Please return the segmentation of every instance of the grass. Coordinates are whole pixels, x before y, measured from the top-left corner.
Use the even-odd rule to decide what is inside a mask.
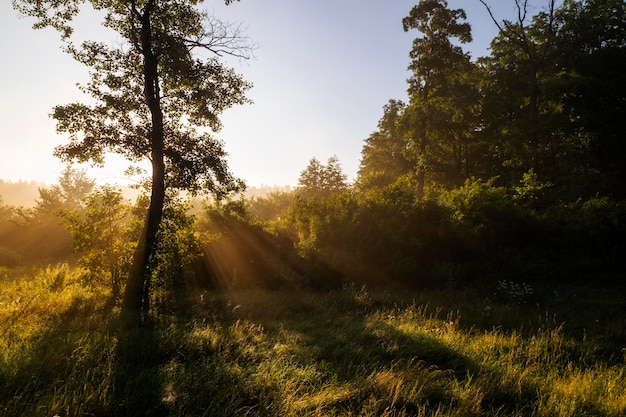
[[[141,328],[126,328],[119,322],[119,311],[103,287],[82,285],[80,272],[61,265],[44,269],[0,269],[0,416],[509,416],[621,416],[626,414],[626,332],[624,328],[624,296],[618,292],[584,289],[534,290],[525,294],[503,294],[501,290],[385,294],[351,286],[331,292],[242,290],[186,293],[187,303],[176,303],[163,295],[149,325]]]

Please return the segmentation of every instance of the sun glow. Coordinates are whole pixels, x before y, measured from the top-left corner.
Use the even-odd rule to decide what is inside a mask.
[[[302,283],[302,278],[266,238],[261,231],[257,231],[235,220],[225,219],[220,222],[216,222],[212,225],[213,231],[217,237],[204,248],[204,258],[207,270],[212,272],[213,285],[221,289],[250,288],[266,288],[291,287]]]

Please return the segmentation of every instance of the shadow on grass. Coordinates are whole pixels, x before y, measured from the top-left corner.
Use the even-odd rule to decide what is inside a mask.
[[[435,336],[407,333],[371,315],[373,311],[340,294],[336,296],[317,296],[317,304],[314,299],[299,306],[293,295],[291,301],[283,300],[291,306],[281,306],[282,312],[276,315],[263,310],[262,302],[249,306],[244,305],[230,314],[233,323],[243,319],[262,325],[269,340],[279,344],[289,337],[298,341],[299,347],[290,358],[302,369],[316,367],[325,375],[320,387],[333,385],[351,387],[352,394],[338,397],[321,404],[322,408],[332,414],[358,415],[373,397],[379,403],[378,412],[394,410],[399,415],[421,415],[419,410],[455,407],[460,400],[450,387],[456,385],[466,385],[478,380],[491,381],[486,392],[480,392],[479,413],[516,413],[521,416],[534,413],[527,405],[537,403],[540,387],[527,382],[507,382],[500,370],[485,367],[448,346]],[[390,376],[399,385],[401,380],[406,386],[377,386],[379,379]],[[320,404],[313,404],[309,410],[300,410],[312,414]],[[417,394],[414,386],[423,384]],[[411,378],[423,379],[422,384]]]
[[[194,315],[194,301],[198,300],[198,292],[185,282],[166,282],[164,290],[157,295],[158,301],[154,303],[154,313],[151,320],[139,327],[122,322],[117,325],[117,344],[114,367],[114,396],[106,415],[125,416],[205,416],[278,415],[270,412],[273,402],[270,395],[247,378],[247,369],[241,364],[254,361],[241,343],[241,334],[235,333],[255,332],[257,328],[243,329],[237,325],[229,326],[222,321],[222,306],[214,305],[216,315]]]
[[[170,325],[165,318],[155,326],[125,332],[119,336],[115,374],[116,404],[112,409],[116,415],[189,415],[226,416],[249,415],[280,416],[287,411],[292,415],[313,415],[321,409],[335,415],[359,414],[373,397],[380,401],[377,411],[391,410],[398,415],[418,415],[425,409],[445,409],[459,413],[464,407],[455,386],[472,386],[474,406],[466,415],[535,415],[537,405],[550,396],[535,378],[512,377],[492,363],[481,363],[453,348],[437,335],[422,331],[405,331],[393,318],[387,319],[380,312],[400,312],[404,309],[389,301],[357,301],[358,295],[348,290],[315,293],[303,292],[300,297],[293,291],[256,291],[213,294],[210,303],[196,303],[199,295],[185,286],[169,289],[172,315]],[[324,399],[295,411],[286,404],[290,401],[321,393],[332,385],[349,387],[350,394]],[[281,375],[294,372],[292,365],[300,369],[316,368],[325,380],[310,388],[303,382],[302,388],[289,392],[295,380]],[[293,335],[295,349],[284,357],[285,362],[276,359],[287,333]],[[393,374],[407,383],[405,389],[397,389],[380,378]],[[412,378],[424,378],[424,385],[417,395],[410,388]],[[210,337],[203,336],[203,344],[194,345],[191,341],[195,331],[212,333]],[[588,404],[586,411],[593,415],[604,415],[598,404]],[[563,352],[564,358],[573,359],[577,352]],[[266,369],[273,366],[286,368],[270,371]],[[204,320],[204,326],[195,325],[198,320]]]
[[[359,295],[347,290],[324,292],[263,291],[199,294],[185,285],[170,287],[155,320],[140,327],[126,326],[113,305],[77,297],[62,313],[49,318],[44,330],[33,335],[23,352],[11,362],[0,363],[0,416],[58,415],[64,417],[84,415],[109,416],[221,416],[258,415],[313,415],[321,409],[333,415],[359,415],[372,397],[381,403],[377,411],[390,410],[397,415],[419,415],[425,408],[457,410],[460,400],[452,387],[473,384],[478,395],[474,415],[534,415],[533,406],[545,397],[541,387],[527,379],[511,380],[499,369],[476,361],[451,347],[441,337],[427,332],[406,330],[392,317],[406,307],[391,299],[358,300]],[[346,387],[347,395],[328,396],[316,395],[334,387]],[[290,408],[289,401],[315,398],[298,409]],[[292,375],[314,368],[314,376],[305,375],[299,380]],[[589,415],[605,415],[591,403]],[[418,393],[412,386],[419,379],[425,380]]]
[[[114,335],[111,328],[112,307],[103,302],[76,295],[62,312],[53,310],[63,308],[55,305],[47,316],[42,316],[43,323],[34,318],[22,317],[26,322],[18,325],[23,334],[18,334],[20,349],[11,351],[11,355],[0,368],[0,415],[13,416],[55,415],[76,416],[105,410],[109,401],[112,381],[112,369],[115,359]],[[33,332],[25,337],[27,330]]]
[[[158,329],[152,325],[136,328],[128,328],[121,323],[113,303],[84,297],[74,297],[63,311],[51,311],[49,315],[44,317],[45,323],[27,323],[38,328],[29,335],[15,343],[21,344],[21,349],[12,351],[10,356],[0,357],[0,416],[50,416],[57,415],[65,417],[89,415],[104,416],[165,416],[169,412],[163,405],[163,391],[160,368],[165,358],[160,351]]]
[[[131,327],[121,324],[116,331],[117,341],[112,373],[113,377],[113,391],[111,400],[108,405],[107,414],[113,416],[166,416],[168,411],[165,405],[166,394],[162,385],[161,367],[166,359],[159,346],[159,330],[153,323],[147,323],[140,327]]]

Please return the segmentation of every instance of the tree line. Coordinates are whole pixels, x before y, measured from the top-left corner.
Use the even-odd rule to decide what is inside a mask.
[[[95,99],[96,105],[71,104],[54,108],[59,130],[70,134],[70,144],[57,148],[57,154],[66,160],[101,162],[105,151],[114,150],[134,159],[146,157],[154,163],[146,194],[134,204],[127,204],[114,187],[98,188],[69,167],[56,186],[41,190],[38,206],[31,212],[2,206],[3,228],[28,227],[46,212],[62,222],[86,275],[106,280],[117,297],[124,287],[124,307],[145,316],[158,285],[189,280],[218,286],[255,285],[253,274],[265,285],[338,285],[347,280],[374,285],[448,286],[473,285],[500,279],[565,282],[576,280],[621,284],[626,248],[623,241],[626,219],[623,133],[625,129],[626,5],[620,0],[549,1],[543,10],[531,17],[526,1],[516,1],[518,19],[492,22],[499,28],[488,56],[472,59],[462,46],[471,41],[471,28],[462,9],[450,9],[445,0],[421,0],[401,22],[406,31],[418,31],[409,56],[408,102],[389,100],[376,129],[364,142],[357,179],[350,185],[336,156],[323,163],[314,157],[301,173],[297,189],[246,199],[233,196],[244,185],[229,172],[221,142],[189,126],[219,128],[218,113],[245,100],[248,83],[216,61],[193,55],[200,48],[215,53],[246,53],[239,36],[183,1],[91,2],[108,13],[105,24],[124,35],[128,44],[119,50],[88,42],[78,48],[70,42],[72,16],[79,12],[79,1],[39,2],[20,0],[21,10],[60,31],[68,53],[92,69],[92,81],[82,88]],[[179,190],[214,192],[203,208],[180,197]]]
[[[557,8],[554,0],[547,2],[544,10],[531,17],[526,2],[516,1],[519,17],[513,21],[494,22],[500,31],[491,44],[490,55],[473,60],[462,46],[472,40],[470,26],[462,9],[450,10],[444,0],[420,1],[403,21],[404,30],[417,30],[419,34],[410,53],[412,75],[408,82],[408,103],[392,100],[386,105],[377,130],[366,139],[359,173],[358,186],[364,189],[389,185],[402,176],[414,183],[419,199],[438,188],[449,189],[462,186],[467,179],[495,180],[495,184],[511,188],[528,173],[533,173],[541,182],[549,185],[555,198],[567,201],[599,195],[610,196],[620,199],[624,197],[626,180],[623,162],[626,150],[624,133],[626,46],[626,9],[621,1],[565,1]]]
[[[505,277],[512,280],[620,282],[624,256],[625,196],[626,116],[626,5],[622,1],[602,0],[547,2],[542,10],[531,17],[528,2],[516,1],[517,19],[497,21],[487,2],[482,1],[498,29],[488,55],[474,59],[462,47],[472,41],[471,28],[463,9],[450,9],[443,0],[421,0],[402,21],[405,31],[418,31],[410,53],[408,102],[392,99],[385,105],[377,129],[364,141],[358,175],[351,187],[336,173],[338,161],[332,158],[325,167],[314,158],[300,177],[300,186],[287,206],[277,195],[251,205],[275,230],[288,235],[303,254],[326,260],[340,275],[365,280],[397,281],[418,285],[434,285],[483,282]],[[280,214],[268,217],[268,203],[274,202]]]

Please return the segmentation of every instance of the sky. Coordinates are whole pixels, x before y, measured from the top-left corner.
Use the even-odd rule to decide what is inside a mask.
[[[314,156],[324,163],[331,156],[337,156],[345,173],[351,181],[356,178],[363,142],[376,128],[385,104],[391,99],[407,100],[408,56],[413,39],[419,35],[416,31],[404,32],[401,22],[418,0],[244,0],[225,6],[221,0],[204,1],[203,7],[223,21],[243,24],[250,39],[257,46],[251,60],[232,60],[227,63],[254,85],[247,95],[254,103],[229,109],[221,117],[223,129],[215,135],[224,142],[231,171],[251,186],[295,186],[302,171]],[[0,0],[0,179],[14,182],[19,180],[55,183],[64,166],[52,153],[56,146],[66,143],[67,138],[55,132],[55,121],[49,116],[54,106],[85,100],[75,85],[88,81],[88,69],[61,51],[59,35],[52,29],[32,30],[33,19],[21,16],[11,8],[11,0]],[[489,43],[497,33],[497,29],[483,5],[477,0],[449,0],[449,8],[465,8],[475,41],[464,48],[475,58],[488,54]],[[116,38],[101,28],[98,14],[90,13],[77,19],[77,36],[112,43]],[[104,169],[87,171],[101,183],[128,184],[123,174],[125,165],[120,157],[108,157]],[[516,17],[515,0],[491,0],[494,15],[499,19]],[[540,10],[540,6],[534,6],[532,15]]]

